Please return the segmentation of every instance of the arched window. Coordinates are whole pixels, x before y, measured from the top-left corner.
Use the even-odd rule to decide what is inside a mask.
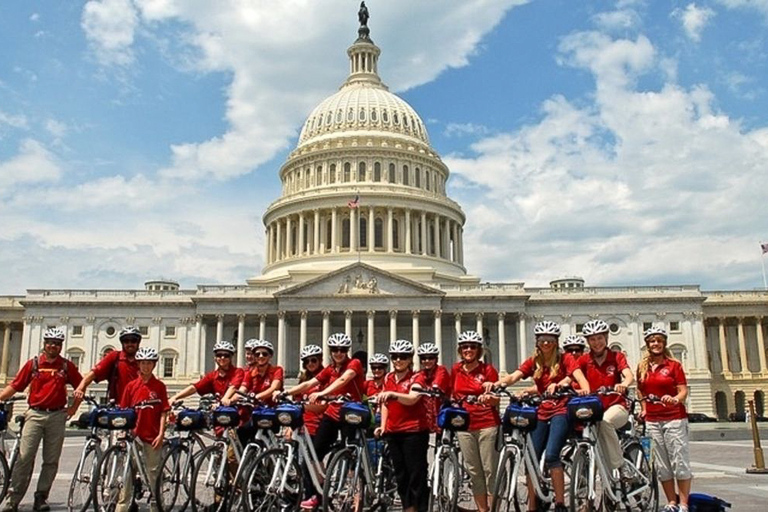
[[[403,165],[403,176],[402,181],[403,185],[409,185],[410,179],[409,173],[409,169],[407,165]]]
[[[67,357],[77,368],[79,372],[85,357],[85,352],[78,348],[73,348],[67,351]]]
[[[326,224],[326,234],[325,232],[326,243],[325,245],[326,251],[330,252],[332,249],[332,221],[329,219]]]
[[[383,220],[380,218],[376,218],[374,222],[374,248],[383,248]]]
[[[101,358],[102,358],[115,350],[114,347],[108,345],[103,348],[101,352]]]
[[[396,183],[396,167],[394,163],[390,163],[389,166],[389,172],[388,181],[393,184]]]
[[[392,231],[391,235],[393,239],[393,250],[400,250],[399,239],[399,222],[397,219],[393,219]]]
[[[330,166],[328,178],[328,183],[333,185],[336,181],[336,164],[331,164]]]
[[[177,362],[178,355],[175,351],[170,349],[166,349],[160,353],[160,365],[159,374],[164,378],[174,378],[175,374],[176,360]]]
[[[359,248],[368,248],[367,231],[367,218],[363,216],[359,219]]]
[[[291,243],[290,252],[289,256],[296,255],[297,253],[298,239],[297,241],[298,236],[297,235],[298,231],[296,226],[292,226],[291,229]]]
[[[431,190],[431,173],[428,171],[426,171],[425,174],[425,187],[427,191]]]
[[[315,186],[319,186],[322,185],[322,166],[317,165],[315,173]]]
[[[307,168],[305,172],[304,189],[306,189],[310,188],[311,184],[310,183],[311,175],[310,177],[311,172],[311,168]]]
[[[420,168],[416,167],[415,170],[415,187],[420,188],[421,188],[421,172]]]
[[[374,174],[373,181],[378,182],[382,181],[381,180],[381,166],[380,162],[375,162],[374,165]]]
[[[673,355],[683,366],[685,369],[687,366],[687,351],[685,346],[681,344],[673,344],[668,348]]]
[[[343,182],[346,183],[350,182],[351,178],[351,164],[347,161],[344,165],[343,178]]]
[[[360,162],[358,165],[358,173],[357,180],[358,182],[362,182],[366,181],[366,166],[365,162]]]
[[[348,217],[343,219],[342,224],[342,240],[341,247],[344,248],[349,249],[350,245],[350,220]]]

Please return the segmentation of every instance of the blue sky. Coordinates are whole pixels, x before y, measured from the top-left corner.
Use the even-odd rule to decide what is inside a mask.
[[[382,50],[379,73],[392,90],[406,99],[426,121],[432,143],[453,172],[448,191],[467,212],[465,252],[469,272],[490,281],[522,281],[534,287],[566,275],[580,275],[591,285],[700,284],[707,290],[762,287],[759,241],[768,241],[768,80],[768,0],[652,1],[489,0],[424,2],[368,0],[372,37]],[[264,253],[262,212],[280,193],[277,172],[312,107],[337,90],[348,69],[345,51],[356,35],[358,1],[239,1],[103,0],[83,2],[3,2],[0,7],[0,264],[0,293],[21,293],[30,288],[139,288],[147,278],[170,277],[189,287],[202,283],[240,283],[260,273]]]

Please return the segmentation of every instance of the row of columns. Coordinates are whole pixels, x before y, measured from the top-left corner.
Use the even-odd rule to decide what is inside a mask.
[[[4,381],[7,379],[8,375],[10,351],[11,331],[11,323],[4,323],[3,325],[2,334],[3,338],[2,353],[0,361],[0,381]]]
[[[349,252],[357,252],[360,248],[359,234],[360,216],[367,217],[367,242],[365,251],[376,252],[375,235],[376,211],[383,215],[384,209],[371,206],[357,208],[339,207],[328,210],[315,209],[311,212],[302,212],[296,215],[279,218],[269,224],[266,231],[266,257],[269,264],[290,258],[342,252],[341,232],[345,215],[348,210],[350,223]],[[391,253],[419,254],[424,255],[432,254],[436,257],[446,259],[463,265],[463,228],[460,222],[446,216],[407,209],[403,210],[387,207],[383,224],[382,245],[379,249]],[[330,247],[326,247],[328,238],[327,222],[331,220]],[[395,239],[404,241],[395,247]],[[294,227],[295,226],[296,246],[294,251]],[[432,227],[432,235],[430,240],[428,227]],[[395,230],[395,216],[399,227]]]
[[[726,317],[718,317],[715,319],[718,324],[718,342],[721,359],[722,372],[724,376],[728,377],[732,375],[730,368],[729,356],[727,348],[726,325]],[[737,317],[737,334],[740,364],[742,374],[749,373],[748,364],[746,342],[744,327],[744,317]],[[765,343],[763,329],[763,316],[756,316],[756,332],[757,344],[760,372],[764,374],[768,373],[768,366],[766,363],[766,358]]]

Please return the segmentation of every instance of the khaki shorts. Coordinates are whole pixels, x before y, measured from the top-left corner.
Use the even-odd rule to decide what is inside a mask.
[[[687,419],[679,419],[670,421],[646,422],[647,434],[653,439],[653,452],[658,476],[661,481],[668,481],[674,478],[678,480],[687,480],[692,478],[689,451],[689,432]]]

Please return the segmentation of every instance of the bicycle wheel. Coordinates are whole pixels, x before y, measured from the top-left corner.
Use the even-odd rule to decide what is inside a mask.
[[[493,492],[492,512],[510,512],[516,510],[515,495],[516,486],[514,481],[516,465],[520,460],[512,449],[507,449],[503,451],[499,464]]]
[[[0,452],[0,503],[5,499],[7,492],[9,488],[10,480],[11,473],[5,456],[3,452]]]
[[[325,481],[323,489],[323,512],[343,512],[362,511],[365,500],[365,484],[359,461],[359,450],[351,447],[347,447],[336,453],[331,459],[327,468]]]
[[[95,475],[97,474],[98,462],[101,456],[101,450],[99,444],[93,441],[88,441],[75,469],[70,485],[67,503],[67,508],[69,512],[85,512],[90,506],[92,498],[93,480]]]
[[[624,451],[624,458],[630,462],[633,468],[634,478],[628,482],[623,482],[623,487],[626,503],[631,510],[658,510],[658,505],[659,493],[658,484],[655,467],[649,461],[644,452],[641,444],[635,440],[626,444]]]
[[[172,446],[163,456],[160,467],[160,472],[156,480],[154,492],[158,498],[157,503],[159,512],[171,512],[178,503],[180,510],[184,510],[188,503],[188,496],[187,491],[192,468],[189,447],[181,442]]]
[[[116,508],[125,484],[125,479],[133,477],[129,467],[130,463],[127,450],[123,444],[116,444],[108,449],[99,460],[97,467],[96,477],[93,482],[92,500],[94,509],[98,512],[113,512]]]
[[[388,447],[385,443],[379,458],[377,472],[377,483],[376,492],[379,497],[379,510],[386,512],[390,506],[396,509],[401,506],[397,488],[397,484],[395,471],[389,453]]]
[[[263,512],[275,510],[299,510],[303,493],[303,474],[295,456],[288,465],[287,459],[288,451],[283,448],[274,448],[263,452],[253,462],[245,479],[243,502],[247,512]],[[284,478],[285,486],[282,484]]]
[[[226,509],[226,499],[229,486],[229,471],[227,465],[227,459],[225,447],[219,444],[214,444],[203,451],[195,463],[192,475],[191,484],[190,504],[194,512],[210,512]]]
[[[603,492],[599,475],[595,471],[594,480],[594,496],[590,498],[590,472],[591,452],[585,447],[579,447],[573,457],[569,496],[570,500],[570,510],[576,512],[591,512],[601,510]]]
[[[428,510],[431,512],[440,512],[444,511],[453,512],[457,509],[457,505],[461,480],[461,470],[456,453],[451,450],[441,450],[439,457],[432,463],[435,465],[433,469],[434,473],[430,473],[431,477],[430,486],[431,484]]]

